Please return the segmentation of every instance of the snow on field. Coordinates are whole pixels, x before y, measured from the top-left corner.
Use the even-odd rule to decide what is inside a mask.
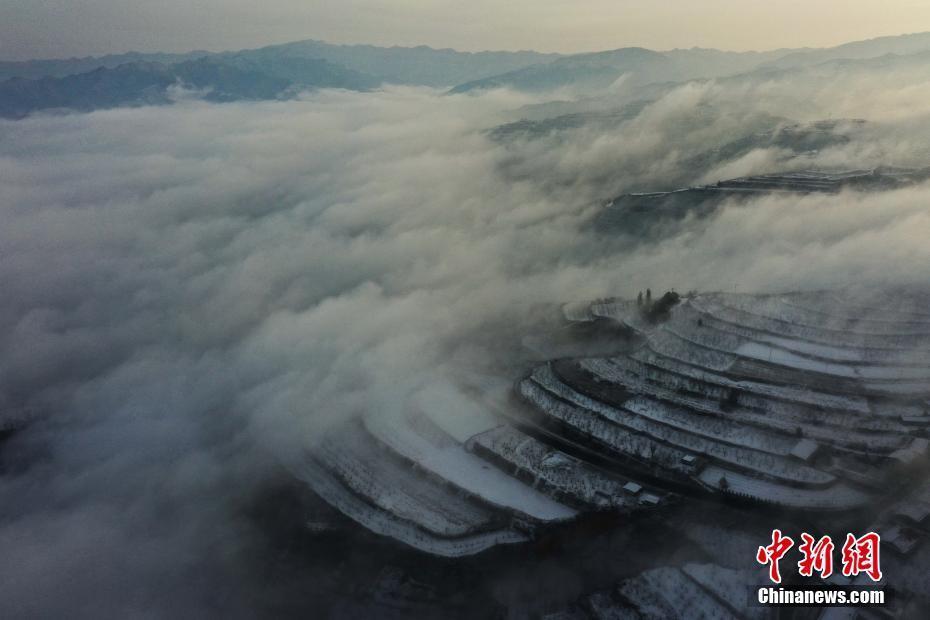
[[[769,610],[763,607],[756,607],[747,605],[747,593],[752,586],[757,586],[759,582],[758,576],[752,571],[730,569],[710,564],[688,564],[681,568],[683,573],[692,579],[707,591],[715,596],[732,611],[737,611],[741,617],[751,620],[761,620],[769,616]]]
[[[648,348],[659,354],[697,367],[720,372],[727,372],[737,360],[736,356],[696,345],[667,330],[657,329],[648,335]]]
[[[864,390],[874,393],[888,394],[889,395],[910,397],[919,396],[926,396],[930,391],[930,380],[926,381],[864,381],[862,385]]]
[[[426,437],[420,430],[413,427],[409,416],[388,414],[366,416],[364,424],[373,435],[396,452],[433,474],[468,493],[496,507],[515,512],[533,521],[550,522],[569,520],[576,516],[575,511],[555,501],[517,480],[466,450],[464,446],[452,440],[442,442]]]
[[[690,469],[682,464],[682,459],[688,452],[663,444],[643,435],[630,432],[605,420],[593,412],[571,405],[558,399],[534,381],[528,379],[521,382],[519,388],[521,395],[547,415],[569,426],[615,454],[626,455],[646,464],[688,476]]]
[[[930,330],[923,324],[910,325],[905,322],[862,319],[850,319],[840,316],[813,311],[787,302],[784,296],[759,296],[716,294],[712,297],[729,306],[750,312],[760,316],[805,326],[866,335],[930,337]]]
[[[754,342],[744,342],[734,351],[736,355],[794,369],[848,378],[862,378],[874,381],[909,381],[927,379],[930,375],[930,369],[924,368],[881,366],[855,366],[819,361],[760,343]]]
[[[736,334],[756,341],[803,355],[819,358],[826,361],[849,362],[861,362],[868,361],[861,350],[849,349],[774,336],[769,336],[750,330],[732,330]],[[722,328],[726,329],[725,323]]]
[[[750,324],[761,322],[757,320],[739,322],[718,318],[718,313],[706,308],[704,300],[689,303],[691,317],[695,323],[699,321],[704,326],[791,351],[799,354],[818,358],[824,361],[866,363],[891,366],[930,366],[930,353],[924,348],[916,348],[912,338],[903,346],[888,347],[885,341],[883,347],[869,347],[863,339],[852,334],[831,332],[826,335],[820,334],[815,338],[810,338],[808,333],[791,327],[776,331],[772,328],[762,328]],[[689,314],[683,306],[679,316],[685,317]]]
[[[490,529],[495,516],[492,512],[458,495],[434,480],[416,474],[406,465],[379,448],[363,429],[353,427],[322,443],[314,455],[322,465],[350,489],[376,506],[403,519],[410,521],[435,534],[445,537],[462,536],[483,529]]]
[[[778,296],[779,303],[813,316],[820,316],[827,321],[839,321],[883,328],[887,326],[930,333],[930,321],[925,317],[909,316],[898,308],[901,298],[883,299],[881,308],[850,304],[848,300],[833,294],[784,294]]]
[[[676,428],[723,442],[783,455],[789,454],[797,439],[763,432],[743,421],[733,422],[722,412],[714,401],[683,396],[649,385],[617,368],[610,360],[588,358],[580,362],[582,368],[609,382],[624,385],[632,392],[637,392],[656,398],[633,397],[623,404],[624,409],[653,420],[667,424]],[[677,403],[685,406],[677,406],[668,403]]]
[[[625,598],[633,603],[644,616],[660,618],[682,618],[736,620],[740,617],[715,597],[710,595],[695,581],[683,573],[680,569],[672,567],[663,567],[647,571],[626,581],[620,586],[619,591]]]
[[[765,343],[804,355],[819,358],[830,361],[847,362],[861,362],[866,360],[861,351],[836,347],[773,336],[761,336],[753,334],[749,329],[743,335]]]
[[[889,381],[925,379],[930,375],[930,369],[923,367],[898,367],[859,365],[852,365],[822,361],[759,342],[749,341],[734,334],[719,331],[707,326],[700,326],[691,321],[679,321],[673,320],[662,325],[660,332],[670,333],[695,346],[746,359],[754,360],[799,371],[816,373],[849,379],[860,379]]]
[[[512,530],[504,529],[452,539],[445,539],[432,536],[409,522],[370,505],[351,492],[311,459],[307,458],[299,463],[292,464],[290,468],[293,474],[308,484],[323,499],[345,515],[376,534],[390,537],[422,551],[445,557],[460,557],[476,554],[496,545],[526,542],[528,536]]]
[[[701,296],[689,302],[706,315],[727,323],[743,326],[774,335],[793,338],[832,346],[861,349],[866,355],[899,355],[907,356],[915,351],[915,347],[920,341],[911,336],[896,336],[860,334],[841,329],[832,329],[808,326],[754,314],[747,310],[726,305],[716,296]],[[925,340],[921,344],[926,345],[929,341]]]
[[[866,416],[873,412],[866,398],[852,395],[829,394],[802,387],[795,387],[783,385],[775,385],[749,380],[736,380],[692,365],[671,357],[667,357],[650,349],[642,349],[631,354],[632,358],[654,367],[712,384],[737,389],[741,392],[758,395],[765,398],[768,403],[771,399],[837,411],[852,412]]]
[[[713,466],[708,466],[699,474],[699,479],[710,487],[738,495],[788,507],[836,511],[847,510],[861,505],[869,501],[869,496],[841,482],[825,488],[815,489],[794,487],[777,483]],[[721,480],[727,481],[722,485]]]
[[[599,359],[591,358],[580,361],[582,368],[607,381],[621,383],[631,390],[672,405],[663,409],[664,421],[677,426],[683,415],[688,425],[679,427],[686,429],[698,426],[701,433],[711,433],[720,440],[779,454],[788,454],[797,441],[796,434],[799,428],[804,437],[853,449],[887,453],[901,446],[909,429],[893,420],[868,420],[869,424],[863,424],[870,432],[858,432],[855,423],[865,421],[859,416],[825,412],[814,412],[782,403],[765,402],[766,408],[745,408],[745,397],[740,396],[740,406],[732,406],[725,411],[720,407],[721,395],[703,396],[698,393],[689,394],[683,385],[677,382],[669,389],[646,380],[636,381],[623,373],[624,358]],[[629,410],[644,414],[649,413],[637,410],[632,401],[624,405]],[[764,429],[780,432],[786,437],[755,430]],[[877,435],[874,430],[891,431]]]
[[[773,364],[811,372],[834,375],[850,378],[860,377],[856,368],[838,364],[824,362],[804,357],[779,349],[767,346],[763,344],[754,342],[745,342],[737,347],[733,352],[740,356],[767,362]]]
[[[531,376],[535,382],[556,396],[574,405],[596,413],[604,419],[634,432],[642,433],[666,443],[734,466],[751,470],[763,475],[775,477],[791,483],[820,485],[827,484],[835,479],[832,475],[785,458],[744,447],[722,443],[710,437],[683,431],[631,412],[609,406],[575,391],[560,381],[552,372],[548,364],[537,368]]]
[[[800,293],[783,295],[785,299],[797,305],[812,307],[812,303],[820,301],[825,302],[830,305],[830,312],[836,315],[851,318],[866,317],[875,319],[880,318],[890,311],[893,317],[901,320],[922,322],[930,325],[930,314],[927,310],[930,306],[930,298],[925,294],[914,296],[903,295],[895,296],[893,307],[889,308],[888,298],[877,299],[872,295],[868,295],[868,299],[864,299],[860,296],[855,294],[841,295],[834,291],[829,291],[812,299],[809,294]],[[816,308],[822,310],[822,305],[817,303]]]
[[[592,508],[629,508],[637,505],[636,497],[624,491],[623,487],[629,480],[622,480],[606,474],[592,466],[550,447],[510,426],[502,426],[473,438],[475,443],[535,479],[552,492],[569,497]]]
[[[684,302],[675,309],[674,316],[676,321],[689,323],[746,339],[769,344],[806,355],[822,358],[829,361],[857,362],[864,361],[864,356],[860,349],[834,346],[776,335],[744,325],[720,320],[701,310],[699,302]]]
[[[780,432],[790,436],[792,445],[798,440],[794,437],[800,428],[804,437],[857,450],[887,453],[901,446],[906,439],[907,427],[893,420],[868,418],[857,415],[825,411],[814,411],[786,403],[774,402],[742,394],[738,396],[738,405],[723,410],[720,405],[722,394],[701,395],[706,390],[690,391],[687,383],[675,380],[681,378],[671,375],[672,383],[654,383],[654,373],[649,372],[647,378],[628,388],[659,400],[674,404],[703,416],[732,420],[731,424],[743,429],[747,425]],[[611,381],[622,381],[608,371],[619,367],[625,369],[631,361],[621,357],[606,359],[586,359],[581,361],[581,366],[596,375]],[[865,428],[868,432],[859,432],[856,428]],[[770,434],[763,434],[767,441]],[[669,378],[669,374],[659,378]]]
[[[568,404],[558,399],[533,380],[526,380],[520,383],[520,390],[524,397],[548,414],[570,425],[607,447],[669,471],[677,472],[682,475],[689,475],[689,469],[681,464],[682,456],[688,453],[604,422],[594,413]],[[730,492],[760,501],[798,508],[810,508],[826,510],[842,510],[860,505],[868,499],[866,495],[841,483],[819,489],[801,488],[755,477],[711,464],[703,469],[699,479],[711,488],[718,488],[721,478],[725,478]]]

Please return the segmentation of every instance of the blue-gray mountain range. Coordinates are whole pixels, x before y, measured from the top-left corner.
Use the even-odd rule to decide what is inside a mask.
[[[188,91],[209,101],[263,100],[288,98],[301,91],[328,88],[364,91],[392,84],[445,88],[456,94],[495,88],[509,88],[532,92],[568,90],[577,95],[597,96],[617,85],[636,88],[697,79],[763,74],[840,62],[847,68],[881,59],[884,66],[926,60],[930,47],[930,32],[854,42],[828,49],[775,50],[767,52],[729,52],[705,49],[679,49],[661,52],[632,47],[602,52],[568,55],[546,54],[531,51],[470,53],[446,49],[336,45],[315,41],[303,41],[251,50],[217,53],[198,51],[185,54],[137,53],[71,59],[0,62],[0,117],[21,118],[39,111],[87,111],[124,106],[167,104],[176,100],[179,92]]]

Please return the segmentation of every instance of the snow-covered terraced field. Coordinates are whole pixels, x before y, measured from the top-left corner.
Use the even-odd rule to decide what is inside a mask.
[[[638,503],[637,497],[623,488],[630,480],[609,476],[596,468],[550,447],[510,426],[501,426],[476,436],[472,441],[481,448],[535,481],[537,488],[545,488],[559,498],[566,497],[569,501],[594,509],[615,509],[635,507]]]
[[[739,505],[777,506],[784,511],[834,513],[878,505],[906,485],[914,471],[927,469],[930,447],[924,437],[930,424],[930,313],[915,298],[889,311],[861,296],[846,306],[842,294],[819,292],[761,296],[726,294],[657,296],[659,305],[610,299],[564,307],[564,320],[586,323],[584,344],[563,349],[574,357],[545,362],[525,372],[522,379],[465,375],[431,382],[414,393],[405,411],[374,412],[326,438],[290,468],[328,502],[366,528],[432,554],[455,557],[477,553],[495,545],[528,541],[541,529],[582,519],[585,512],[620,511],[633,523],[643,511],[663,505],[663,515],[695,497],[740,499]],[[693,566],[667,573],[646,573],[587,599],[586,612],[611,616],[694,613],[714,617],[753,616],[728,597],[726,584],[743,579],[722,569]],[[617,332],[614,321],[634,330],[620,348],[590,346],[590,340]]]
[[[877,320],[873,317],[851,318],[808,309],[795,302],[787,303],[784,296],[757,296],[718,294],[714,296],[724,304],[761,316],[794,324],[855,334],[917,337],[930,338],[930,324],[922,322],[912,322],[891,320]]]
[[[682,338],[670,330],[658,329],[648,335],[647,348],[663,356],[703,369],[721,372],[729,371],[737,360],[737,356],[713,349],[699,346]]]
[[[566,425],[598,446],[604,449],[613,456],[626,457],[685,476],[689,474],[690,469],[683,464],[683,458],[691,454],[683,450],[664,444],[644,435],[632,433],[588,410],[571,405],[557,398],[533,380],[525,380],[519,384],[520,395],[546,415]]]
[[[373,438],[367,437],[365,431],[352,426],[322,444],[316,454],[316,459],[348,488],[379,508],[418,525],[429,532],[445,537],[459,537],[482,530],[492,529],[496,517],[492,511],[464,498],[430,478],[419,476],[405,464],[379,450]]]
[[[814,390],[808,387],[772,384],[744,379],[739,380],[686,363],[674,358],[667,357],[648,348],[631,353],[630,359],[639,361],[651,367],[689,379],[693,379],[707,385],[714,385],[729,389],[736,389],[742,394],[754,395],[760,399],[752,405],[768,411],[772,405],[778,403],[794,403],[821,411],[827,410],[849,414],[857,414],[866,418],[874,412],[866,398],[844,394],[831,394]],[[843,419],[837,424],[845,424],[853,419]]]
[[[628,580],[620,586],[619,592],[624,598],[632,603],[643,616],[661,618],[713,618],[737,620],[741,617],[715,598],[708,596],[702,587],[677,568],[665,567],[646,572],[633,579]]]
[[[624,368],[623,361],[629,362],[628,358],[597,359],[581,359],[580,366],[594,375],[608,381],[623,385],[629,390],[634,390],[660,401],[676,405],[660,410],[669,422],[686,415],[692,418],[691,425],[699,425],[707,432],[712,432],[723,441],[734,442],[766,451],[772,451],[773,446],[778,446],[776,453],[787,454],[797,442],[796,434],[800,431],[802,436],[853,449],[882,453],[887,453],[902,446],[908,428],[891,420],[877,420],[883,425],[880,430],[895,431],[882,433],[857,431],[855,424],[848,424],[862,418],[831,412],[812,412],[783,403],[771,403],[751,396],[748,400],[760,402],[760,408],[747,407],[742,396],[736,404],[725,408],[719,403],[727,397],[723,394],[705,394],[695,389],[689,393],[687,382],[675,382],[670,389],[644,375],[635,375]],[[775,431],[783,435],[752,432],[753,427]]]
[[[792,303],[822,311],[828,311],[832,314],[853,319],[864,316],[873,318],[887,316],[890,304],[888,295],[877,298],[874,293],[863,291],[849,291],[843,296],[834,291],[825,291],[818,297],[812,300],[810,295],[801,293],[788,294],[782,295]],[[922,322],[930,324],[930,296],[923,292],[912,291],[893,295],[893,316],[905,320]]]
[[[807,485],[827,485],[834,480],[834,476],[803,464],[768,453],[741,446],[731,445],[711,439],[706,435],[699,435],[683,431],[631,412],[606,405],[596,400],[576,392],[558,380],[546,365],[534,371],[532,380],[553,396],[579,408],[592,412],[631,433],[643,434],[657,441],[694,454],[699,454],[737,468],[751,470],[760,476],[769,476],[790,484]]]
[[[313,459],[309,457],[291,466],[292,473],[299,479],[304,481],[322,498],[339,511],[374,533],[392,538],[419,550],[435,555],[449,557],[461,557],[476,554],[498,545],[525,542],[529,539],[526,534],[509,529],[502,529],[451,539],[440,538],[430,534],[414,524],[399,517],[391,512],[378,509],[354,494]]]
[[[587,596],[579,607],[585,611],[573,609],[544,616],[544,620],[637,620],[675,618],[691,618],[703,620],[761,620],[771,617],[771,609],[761,606],[753,606],[748,595],[760,582],[754,570],[739,571],[712,564],[687,564],[681,567],[666,566],[649,570],[624,580],[612,588],[598,591]]]
[[[826,488],[816,489],[799,488],[775,483],[755,477],[709,465],[700,474],[699,479],[710,487],[732,494],[787,507],[836,511],[848,510],[861,505],[869,500],[869,496],[866,492],[858,490],[847,484],[841,483]]]
[[[763,607],[748,607],[745,593],[752,586],[757,584],[756,576],[750,571],[740,571],[707,564],[687,564],[680,570],[738,615],[749,620],[760,620],[768,616],[768,610]]]
[[[576,516],[575,511],[551,499],[545,495],[508,475],[466,450],[464,446],[452,440],[445,442],[434,441],[420,432],[410,421],[408,416],[373,415],[365,418],[365,427],[377,438],[393,450],[421,468],[467,493],[498,508],[515,513],[532,521],[543,522],[555,522],[569,520]]]
[[[681,301],[659,316],[645,303],[612,301],[592,304],[590,313],[629,325],[642,337],[642,345],[627,354],[611,357],[589,357],[538,366],[520,386],[521,394],[543,414],[565,420],[606,442],[641,459],[646,456],[669,475],[669,484],[677,484],[685,470],[671,462],[677,452],[694,455],[681,460],[694,468],[689,474],[706,489],[794,509],[843,510],[864,504],[881,487],[883,466],[926,458],[926,443],[913,437],[930,417],[930,349],[922,346],[930,325],[924,317],[871,314],[869,320],[858,321],[854,312],[831,316],[837,297],[817,294],[758,297],[732,294],[697,295]],[[650,448],[619,439],[617,429],[653,442]]]
[[[806,371],[847,378],[860,378],[875,381],[912,381],[929,380],[927,367],[853,365],[816,359],[804,354],[793,352],[761,342],[745,341],[733,351],[739,356],[767,362],[776,365]]]
[[[669,424],[655,421],[658,414],[653,410],[649,416],[610,406],[574,390],[560,381],[552,372],[550,366],[542,366],[533,371],[533,380],[546,390],[569,403],[596,413],[605,419],[632,432],[644,434],[664,443],[738,467],[754,470],[760,475],[772,476],[793,484],[824,485],[833,481],[833,476],[802,464],[784,459],[776,455],[745,447],[726,443],[717,439],[710,433],[681,430]]]
[[[764,432],[753,426],[730,420],[714,401],[683,397],[676,397],[673,392],[652,387],[631,374],[611,364],[611,359],[584,359],[578,366],[599,378],[625,387],[631,391],[638,391],[640,395],[636,395],[623,403],[623,409],[658,422],[661,422],[682,430],[710,437],[725,443],[749,447],[775,454],[788,454],[796,442],[788,437]]]
[[[921,308],[925,309],[930,299],[925,297],[921,300],[913,299],[897,294],[889,293],[880,299],[873,296],[870,301],[856,301],[841,298],[833,291],[825,294],[782,294],[777,297],[784,304],[814,314],[822,315],[828,321],[848,321],[863,325],[880,324],[892,325],[901,328],[930,331],[930,315],[918,312]]]
[[[774,385],[806,385],[818,391],[832,390],[842,394],[883,394],[903,396],[924,394],[930,391],[930,378],[910,379],[901,375],[926,373],[922,368],[906,368],[900,373],[898,368],[872,367],[854,367],[838,364],[829,364],[775,350],[749,346],[744,348],[728,335],[717,334],[710,336],[691,333],[691,326],[663,326],[648,333],[648,348],[661,355],[691,365],[726,374],[733,378],[744,378]]]
[[[930,371],[927,367],[897,366],[881,366],[825,361],[821,358],[790,351],[782,347],[748,339],[707,326],[698,325],[691,321],[677,320],[666,325],[661,328],[691,344],[716,351],[791,369],[849,379],[865,379],[873,381],[899,381],[930,380]]]
[[[862,363],[872,363],[880,365],[930,366],[930,354],[921,349],[915,349],[913,338],[901,339],[895,347],[887,340],[856,338],[857,342],[853,342],[841,332],[825,332],[792,325],[786,329],[778,330],[779,324],[772,325],[765,319],[744,313],[702,299],[692,301],[676,309],[676,313],[693,318],[694,322],[721,331],[827,361]],[[881,346],[867,346],[874,343]]]

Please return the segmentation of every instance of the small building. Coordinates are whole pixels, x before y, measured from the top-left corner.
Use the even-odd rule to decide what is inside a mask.
[[[813,460],[820,448],[819,444],[810,439],[800,439],[790,452],[791,456],[800,460],[808,463]]]
[[[695,455],[688,454],[681,458],[680,462],[688,473],[692,475],[698,473],[701,468],[702,463],[702,459]]]
[[[624,491],[625,491],[633,495],[639,494],[642,490],[642,486],[634,482],[631,481],[626,483],[623,487]]]
[[[640,504],[648,505],[653,506],[658,505],[660,501],[660,497],[654,494],[650,493],[644,493],[640,498]]]

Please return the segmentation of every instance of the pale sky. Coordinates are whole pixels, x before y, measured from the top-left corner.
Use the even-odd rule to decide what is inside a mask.
[[[592,51],[636,45],[656,49],[697,46],[736,50],[829,46],[853,40],[911,32],[930,31],[930,0],[469,0],[457,2],[446,0],[0,0],[0,59],[94,55],[127,51],[172,51],[237,49],[310,38],[339,43],[370,43],[378,45],[426,45],[467,50],[502,49],[530,49],[565,52]]]

